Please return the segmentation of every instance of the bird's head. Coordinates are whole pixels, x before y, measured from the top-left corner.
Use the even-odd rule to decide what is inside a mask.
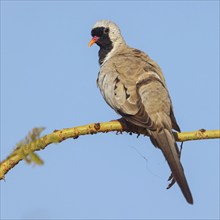
[[[91,33],[92,37],[93,37],[89,43],[89,47],[93,45],[95,42],[99,47],[104,48],[112,46],[111,47],[117,46],[116,45],[124,42],[124,40],[122,36],[119,28],[114,22],[107,20],[100,20],[96,22],[92,29]]]

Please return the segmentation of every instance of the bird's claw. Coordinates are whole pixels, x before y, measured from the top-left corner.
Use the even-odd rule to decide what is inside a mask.
[[[170,188],[175,184],[176,180],[174,177],[172,173],[171,174],[168,179],[168,181],[171,181],[167,187],[168,190]]]

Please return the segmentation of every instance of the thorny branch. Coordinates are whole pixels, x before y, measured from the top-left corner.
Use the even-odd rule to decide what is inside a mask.
[[[94,134],[102,132],[102,133],[113,132],[125,132],[147,135],[145,129],[142,129],[132,126],[121,119],[113,121],[100,123],[95,123],[71,128],[67,128],[60,130],[56,130],[50,134],[44,136],[39,138],[42,128],[34,128],[30,134],[26,137],[24,141],[21,141],[9,156],[4,160],[0,164],[0,180],[4,179],[6,173],[10,170],[22,160],[29,162],[27,163],[34,162],[38,164],[43,164],[43,161],[39,158],[35,152],[43,149],[50,144],[55,143],[59,143],[69,138],[73,138],[75,139],[82,135]],[[176,141],[182,142],[186,141],[195,140],[209,139],[220,138],[220,130],[207,130],[201,129],[201,130],[190,132],[183,132],[179,133],[175,132],[173,133],[175,137]]]

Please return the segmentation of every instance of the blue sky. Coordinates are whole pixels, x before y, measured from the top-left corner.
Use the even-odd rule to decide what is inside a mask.
[[[203,128],[208,129],[219,129],[219,1],[104,1],[1,1],[1,160],[5,158],[19,141],[34,127],[46,126],[45,135],[54,130],[97,122],[109,121],[119,117],[104,101],[96,86],[96,80],[99,69],[97,52],[99,47],[88,48],[91,28],[98,19],[110,19],[118,24],[128,45],[145,51],[160,65],[164,73],[173,103],[176,117],[183,131],[191,131]],[[51,145],[37,154],[45,161],[45,166],[28,165],[22,161],[6,175],[6,182],[1,182],[1,219],[8,219],[219,219],[219,140],[210,140],[186,142],[183,149],[182,162],[194,199],[194,206],[187,204],[177,185],[173,186],[170,190],[166,190],[167,180],[170,173],[168,166],[160,151],[154,148],[147,137],[140,137],[111,133],[80,137],[76,140],[67,140],[63,143]]]

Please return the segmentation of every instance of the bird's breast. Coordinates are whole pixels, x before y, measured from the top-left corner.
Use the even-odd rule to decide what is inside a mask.
[[[116,102],[115,97],[117,95],[115,92],[117,85],[118,77],[117,73],[112,72],[107,70],[101,70],[99,73],[97,81],[98,86],[102,95],[105,100],[116,112],[119,107],[117,101]]]

